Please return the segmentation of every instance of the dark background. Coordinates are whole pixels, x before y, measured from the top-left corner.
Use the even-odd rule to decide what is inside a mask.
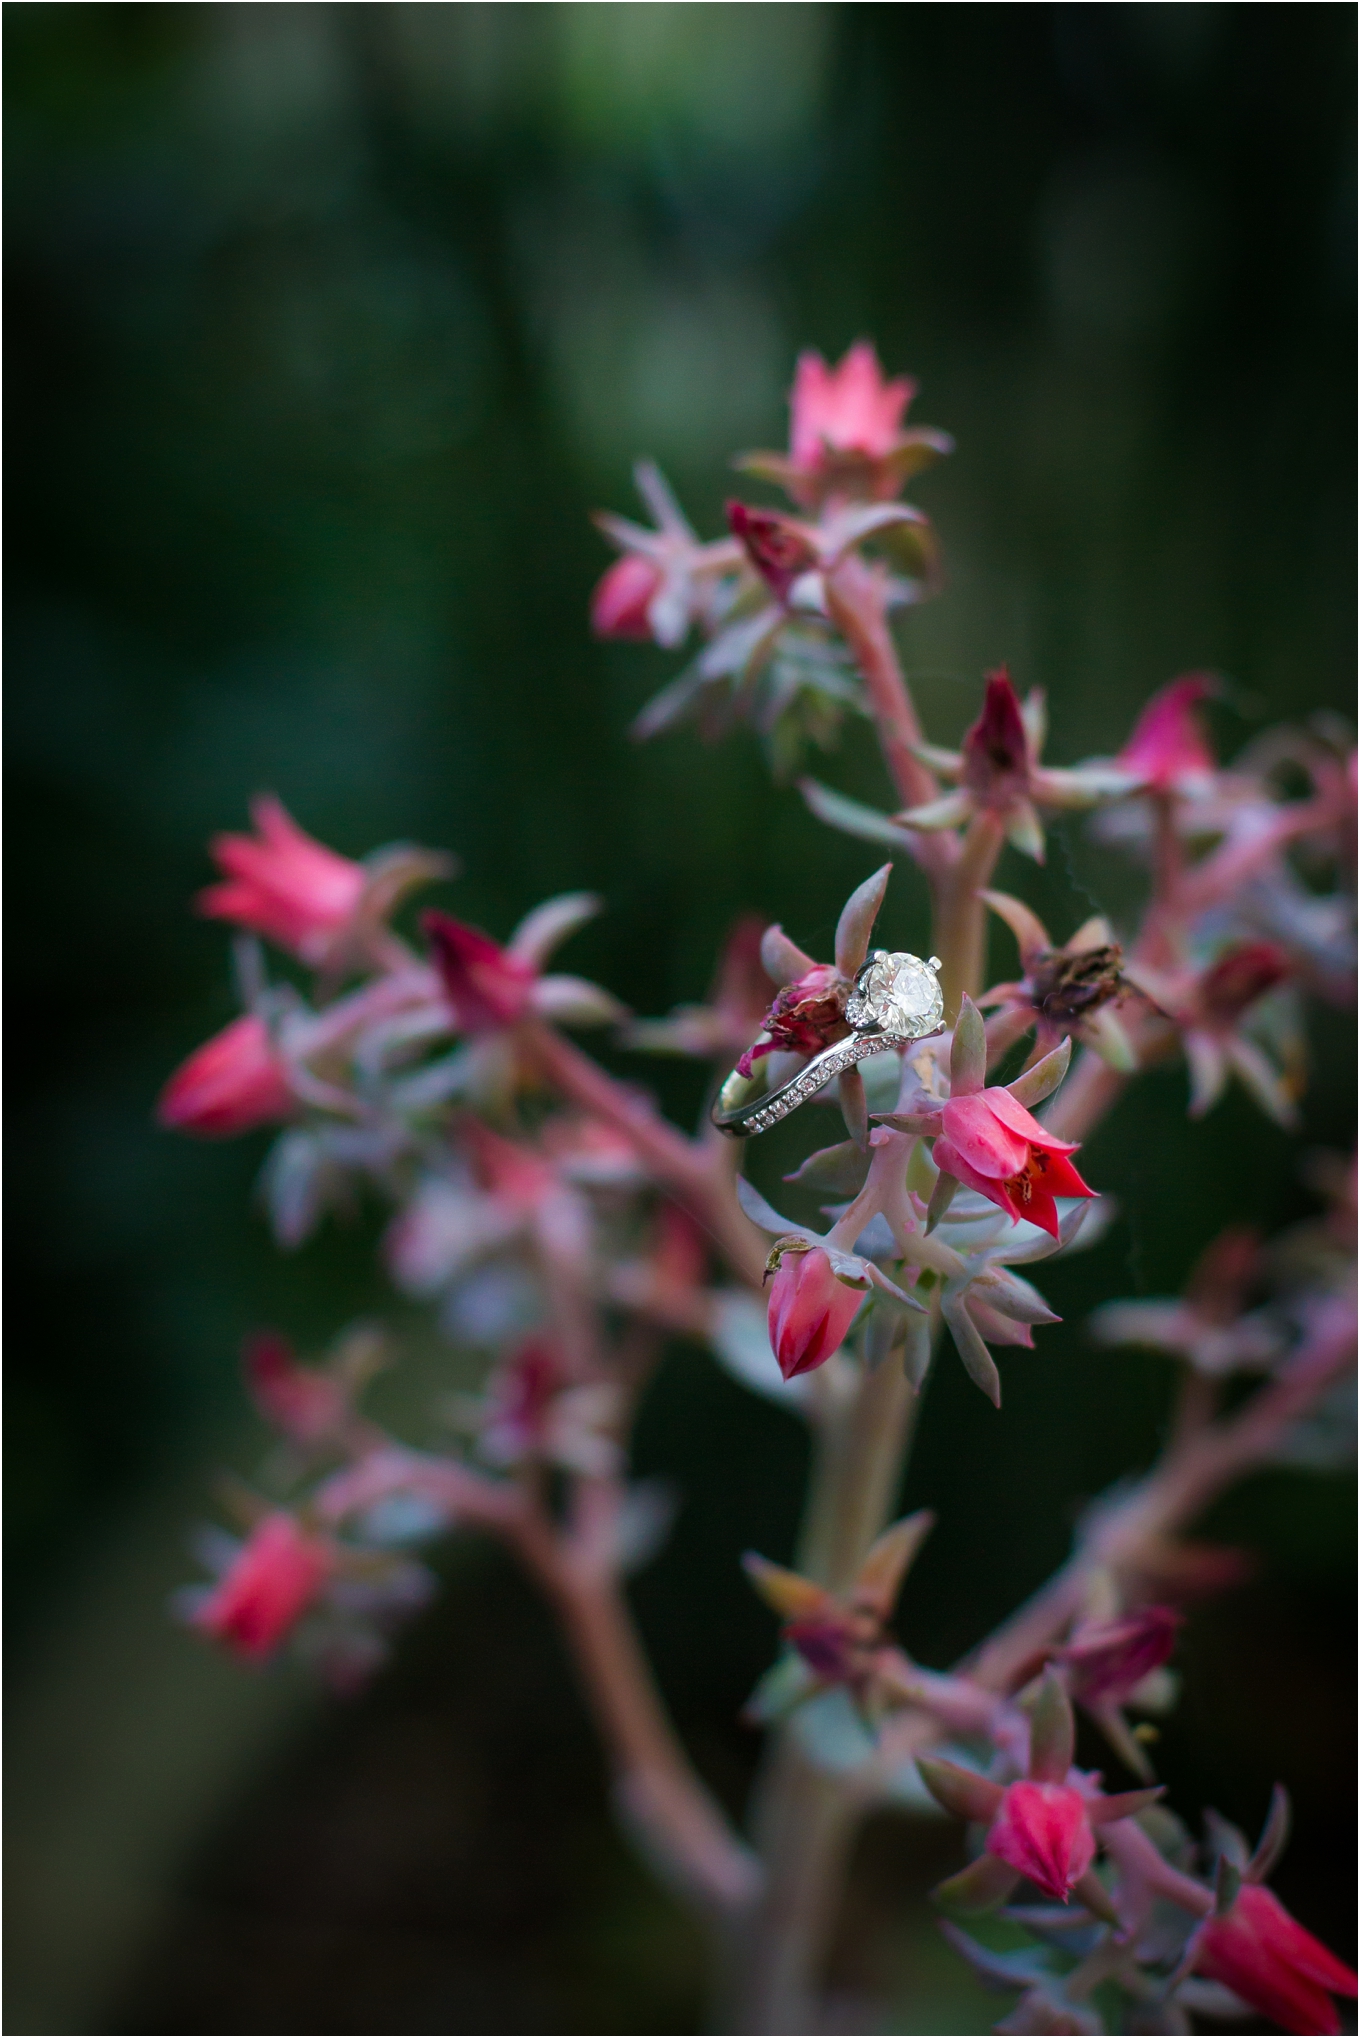
[[[149,1111],[167,1069],[232,1011],[225,940],[186,909],[208,872],[203,841],[270,786],[309,829],[352,855],[399,836],[456,848],[466,871],[447,903],[497,933],[550,892],[598,887],[610,908],[569,957],[647,1012],[699,995],[733,913],[755,907],[823,950],[840,900],[874,860],[770,785],[752,739],[706,753],[687,732],[637,754],[625,724],[673,662],[588,638],[585,602],[606,556],[586,513],[630,504],[629,461],[654,453],[711,533],[734,449],[780,442],[794,353],[871,334],[960,450],[917,491],[943,536],[949,592],[903,625],[903,649],[934,737],[960,734],[991,662],[1050,689],[1054,762],[1114,748],[1148,691],[1190,666],[1228,676],[1216,732],[1229,753],[1267,720],[1352,700],[1353,14],[1348,6],[665,6],[13,5],[6,10],[9,384],[11,2005],[12,2031],[689,2031],[702,2017],[696,1941],[611,1833],[599,1761],[544,1616],[495,1551],[451,1547],[448,1591],[364,1700],[340,1707],[288,1669],[259,1679],[202,1652],[163,1615],[217,1467],[259,1451],[234,1370],[242,1332],[275,1320],[312,1348],[384,1296],[369,1253],[377,1216],[280,1258],[250,1196],[261,1143],[206,1149],[155,1132]],[[903,1608],[913,1652],[944,1664],[1060,1560],[1080,1501],[1154,1453],[1169,1383],[1157,1360],[1092,1350],[1080,1321],[1105,1296],[1169,1290],[1225,1220],[1278,1224],[1311,1210],[1292,1145],[1236,1094],[1192,1129],[1179,1072],[1148,1079],[1089,1146],[1087,1171],[1125,1210],[1108,1241],[1043,1282],[1067,1322],[1009,1360],[999,1419],[947,1358],[932,1382],[907,1497],[943,1514]],[[1205,1530],[1259,1553],[1254,1580],[1197,1613],[1160,1759],[1183,1813],[1207,1803],[1255,1828],[1276,1775],[1295,1792],[1300,1829],[1277,1886],[1343,1952],[1350,1936],[1350,1482],[1282,1471],[1234,1494]],[[637,1459],[686,1493],[677,1534],[636,1590],[660,1676],[706,1773],[739,1804],[756,1750],[733,1716],[772,1642],[734,1567],[744,1545],[786,1556],[796,1524],[803,1444],[788,1421],[679,1347],[644,1412]],[[887,1994],[900,2031],[974,2031],[993,2018],[920,1908],[957,1835],[885,1820],[865,1836],[834,1960],[842,1995]],[[1137,901],[1129,870],[1062,829],[1046,869],[1002,868],[1064,937],[1095,901],[1124,917]],[[1349,1021],[1321,1012],[1305,1144],[1349,1143]],[[885,788],[858,730],[824,775],[871,800]],[[919,947],[919,892],[898,873],[886,932]],[[699,1076],[647,1068],[673,1110],[693,1113]],[[767,1187],[798,1149],[790,1127],[760,1159]]]

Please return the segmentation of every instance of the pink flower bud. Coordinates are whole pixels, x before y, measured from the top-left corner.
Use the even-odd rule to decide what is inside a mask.
[[[438,911],[425,912],[421,924],[433,947],[435,961],[458,1030],[473,1034],[487,1032],[514,1023],[527,1012],[536,975],[532,965],[509,953],[481,931]]]
[[[658,565],[637,553],[626,553],[615,561],[599,580],[592,597],[590,615],[593,631],[600,637],[648,641],[653,634],[648,610],[665,577]]]
[[[1156,693],[1146,705],[1117,761],[1121,767],[1142,779],[1151,788],[1161,792],[1192,789],[1207,782],[1215,770],[1215,760],[1207,740],[1199,710],[1200,703],[1215,691],[1212,680],[1197,674],[1183,677]]]
[[[1223,955],[1205,972],[1198,987],[1198,1002],[1205,1022],[1216,1029],[1231,1030],[1244,1012],[1259,998],[1290,975],[1288,958],[1270,942],[1245,943]]]
[[[861,1294],[837,1279],[825,1250],[815,1247],[805,1252],[785,1252],[773,1281],[769,1299],[768,1322],[771,1345],[785,1380],[819,1367],[841,1346],[863,1298]]]
[[[261,1661],[271,1655],[315,1601],[335,1563],[327,1544],[306,1533],[292,1514],[280,1511],[265,1517],[254,1530],[224,1578],[193,1615],[194,1625],[249,1660]]]
[[[998,1205],[1016,1221],[1023,1218],[1058,1237],[1055,1197],[1089,1197],[1096,1193],[1086,1185],[1068,1158],[1078,1147],[1054,1137],[1004,1087],[997,1086],[948,1101],[941,1111],[944,1133],[935,1143],[933,1156],[937,1166]]]
[[[298,1364],[289,1340],[276,1331],[262,1331],[247,1340],[242,1356],[250,1396],[265,1419],[286,1435],[303,1444],[317,1443],[338,1429],[347,1413],[347,1395],[339,1382],[322,1371]]]
[[[226,881],[205,889],[198,897],[198,910],[207,916],[228,920],[268,937],[309,965],[320,965],[357,910],[367,882],[363,867],[318,843],[299,828],[276,798],[264,795],[251,803],[251,815],[259,836],[218,835],[210,849]]]
[[[489,1417],[481,1439],[484,1453],[499,1463],[514,1463],[526,1457],[544,1453],[548,1441],[554,1402],[569,1382],[560,1352],[544,1338],[532,1338],[495,1368],[488,1383]]]
[[[1094,1860],[1095,1846],[1086,1800],[1077,1789],[1065,1784],[1023,1780],[1008,1786],[986,1840],[987,1851],[1019,1872],[1056,1901],[1067,1902],[1072,1889]]]
[[[848,982],[832,964],[818,964],[781,989],[764,1017],[763,1030],[768,1037],[757,1042],[739,1058],[736,1072],[747,1077],[757,1060],[774,1051],[788,1051],[811,1055],[845,1036],[849,1029],[843,1013]]]
[[[737,501],[729,501],[725,508],[731,531],[741,542],[752,564],[781,601],[785,600],[798,578],[818,565],[818,554],[800,526],[792,519],[773,512],[752,509]]]
[[[1067,1645],[1056,1653],[1056,1659],[1067,1666],[1069,1684],[1074,1696],[1087,1704],[1123,1703],[1146,1677],[1170,1658],[1183,1617],[1165,1606],[1149,1605],[1111,1622],[1088,1625],[1078,1629]]]
[[[284,1068],[262,1019],[250,1013],[237,1019],[191,1054],[166,1083],[156,1109],[161,1125],[201,1137],[230,1138],[262,1124],[281,1121],[292,1115],[294,1101]]]
[[[905,409],[916,389],[909,379],[885,380],[873,345],[860,340],[849,349],[838,366],[831,368],[815,350],[799,355],[791,398],[791,458],[798,466],[814,470],[824,459],[826,450],[860,453],[871,459],[883,458],[894,448]]]
[[[967,732],[962,742],[963,784],[979,799],[991,804],[1003,804],[1007,799],[1027,793],[1029,750],[1020,704],[1006,667],[987,676],[983,708],[977,722]]]
[[[1286,2031],[1301,2034],[1336,2034],[1342,2029],[1331,1995],[1356,1996],[1357,1976],[1292,1917],[1269,1888],[1245,1882],[1228,1913],[1208,1919],[1197,1936],[1194,1971],[1225,1986]]]

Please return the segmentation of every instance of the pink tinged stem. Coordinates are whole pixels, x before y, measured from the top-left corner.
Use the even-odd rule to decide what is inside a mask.
[[[1003,823],[995,813],[983,808],[970,821],[956,860],[945,871],[934,873],[936,886],[935,947],[942,960],[940,978],[944,993],[946,1019],[953,1020],[965,995],[976,999],[982,992],[986,952],[987,908],[979,895],[989,884],[1005,840]]]
[[[904,806],[923,805],[938,797],[938,787],[931,771],[915,756],[912,746],[922,743],[923,732],[892,641],[882,590],[869,568],[853,555],[845,557],[826,580],[827,613],[843,634],[863,678],[884,759],[895,788]],[[916,859],[925,869],[937,871],[947,868],[954,852],[949,837],[925,834],[915,851]]]
[[[1349,1305],[1340,1303],[1274,1379],[1259,1390],[1237,1414],[1188,1434],[1126,1498],[1099,1514],[1085,1542],[1063,1568],[985,1642],[964,1668],[976,1684],[1004,1691],[1027,1663],[1056,1637],[1082,1606],[1093,1573],[1104,1570],[1137,1574],[1142,1551],[1192,1520],[1230,1483],[1266,1461],[1289,1428],[1319,1402],[1353,1362],[1356,1332]]]
[[[748,1910],[758,1893],[762,1876],[757,1858],[737,1835],[691,1765],[668,1720],[618,1586],[612,1578],[578,1577],[570,1566],[557,1563],[539,1573],[557,1609],[583,1685],[613,1764],[615,1805],[621,1819],[661,1877],[706,1912],[720,1916]]]

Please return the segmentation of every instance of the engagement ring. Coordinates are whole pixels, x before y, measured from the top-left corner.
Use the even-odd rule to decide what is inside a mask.
[[[937,956],[925,961],[909,953],[875,950],[859,972],[845,1006],[845,1018],[854,1030],[849,1037],[818,1052],[795,1076],[772,1091],[766,1087],[766,1063],[760,1062],[748,1077],[734,1070],[720,1087],[711,1111],[712,1123],[733,1137],[744,1137],[759,1133],[779,1122],[833,1079],[860,1061],[893,1048],[902,1047],[943,1029],[943,997],[936,973],[941,964]]]

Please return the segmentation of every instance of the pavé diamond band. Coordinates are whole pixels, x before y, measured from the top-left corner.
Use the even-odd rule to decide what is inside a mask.
[[[845,1017],[854,1029],[851,1036],[820,1051],[792,1078],[772,1092],[762,1087],[759,1073],[746,1078],[734,1070],[719,1088],[711,1113],[713,1124],[733,1137],[748,1137],[780,1122],[834,1078],[865,1058],[907,1045],[942,1029],[944,999],[935,973],[940,966],[938,957],[926,961],[907,953],[876,950],[860,970],[846,1002]]]

